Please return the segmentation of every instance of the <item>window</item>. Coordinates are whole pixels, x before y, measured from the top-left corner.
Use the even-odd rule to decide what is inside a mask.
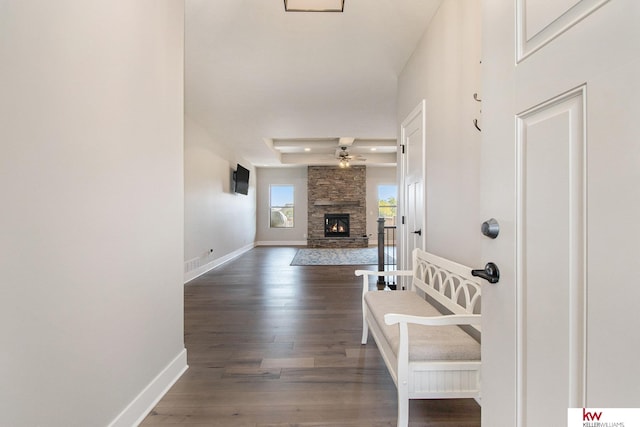
[[[294,228],[294,185],[270,185],[270,228]]]
[[[397,185],[378,185],[378,218],[385,218],[385,226],[396,226],[397,208]]]

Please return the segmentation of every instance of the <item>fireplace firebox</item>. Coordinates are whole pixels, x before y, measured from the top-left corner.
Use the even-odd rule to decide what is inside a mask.
[[[338,214],[335,213],[331,214],[324,214],[325,233],[325,237],[349,237],[350,235],[349,221],[350,217],[349,214]]]

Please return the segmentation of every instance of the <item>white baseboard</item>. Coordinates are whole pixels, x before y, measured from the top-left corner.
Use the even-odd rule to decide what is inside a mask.
[[[213,260],[205,264],[193,269],[186,271],[184,275],[184,282],[185,284],[190,281],[223,264],[237,257],[254,248],[255,244],[253,243],[241,248],[222,257]],[[187,270],[187,266],[192,265],[197,259],[185,261],[185,270]]]
[[[109,425],[109,427],[125,427],[138,426],[166,393],[188,368],[187,361],[187,350],[183,349],[142,391]]]
[[[258,241],[254,244],[257,246],[307,246],[307,240],[304,240],[300,241]]]

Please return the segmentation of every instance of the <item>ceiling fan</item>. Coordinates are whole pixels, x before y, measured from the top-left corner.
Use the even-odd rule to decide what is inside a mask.
[[[361,156],[355,156],[351,155],[348,151],[347,146],[340,146],[336,151],[336,157],[339,161],[339,165],[341,168],[350,167],[350,161],[354,160],[361,161],[366,161],[366,159]]]

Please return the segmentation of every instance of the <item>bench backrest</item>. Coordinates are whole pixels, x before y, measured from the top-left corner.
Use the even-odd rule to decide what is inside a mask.
[[[471,275],[471,268],[465,266],[416,248],[413,252],[413,276],[410,290],[414,291],[418,288],[431,297],[445,308],[455,314],[480,314],[481,289],[478,279]],[[480,326],[471,326],[476,330],[480,331]]]

